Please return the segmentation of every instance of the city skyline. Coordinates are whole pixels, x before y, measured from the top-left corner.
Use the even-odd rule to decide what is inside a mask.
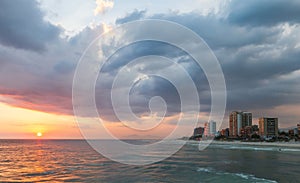
[[[269,136],[278,136],[280,132],[286,132],[291,133],[288,131],[293,131],[297,129],[297,133],[300,132],[300,123],[296,123],[288,128],[280,128],[280,121],[278,117],[263,116],[259,117],[256,123],[253,123],[252,118],[252,112],[239,110],[235,110],[230,112],[229,118],[227,126],[223,124],[219,129],[214,128],[216,130],[213,136],[219,135],[226,132],[224,131],[228,130],[228,137],[242,137],[246,134],[241,133],[248,133],[244,131],[250,130],[250,133],[256,132],[257,135],[268,137]],[[215,126],[217,122],[212,120],[208,122],[199,123],[194,130],[193,136],[209,136],[212,134],[208,132],[210,129],[210,124],[214,122]],[[270,125],[272,126],[270,130]]]

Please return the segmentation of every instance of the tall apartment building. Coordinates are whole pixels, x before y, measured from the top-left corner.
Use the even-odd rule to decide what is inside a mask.
[[[229,135],[232,137],[236,137],[241,135],[241,129],[247,126],[252,126],[252,113],[243,111],[232,111],[229,117]]]
[[[209,131],[211,135],[215,135],[217,131],[216,128],[216,122],[215,121],[211,121],[209,122],[210,130]]]
[[[278,136],[278,118],[273,118],[261,117],[263,118],[259,118],[259,135],[263,137],[271,137]]]
[[[216,133],[216,122],[214,121],[209,121],[211,122],[206,122],[204,125],[204,135],[207,136],[214,136]]]
[[[252,113],[248,112],[242,112],[242,126],[244,127],[248,126],[252,126]]]

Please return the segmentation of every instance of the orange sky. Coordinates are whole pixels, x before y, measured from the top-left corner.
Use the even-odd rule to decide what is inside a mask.
[[[40,138],[47,139],[82,139],[82,136],[77,125],[73,116],[67,115],[61,115],[48,113],[37,111],[11,106],[0,102],[0,112],[1,110],[0,123],[1,126],[0,131],[0,139],[34,139],[39,138],[36,133],[40,132],[44,135]],[[167,123],[171,120],[177,120],[173,117],[167,117],[164,122],[152,129],[148,131],[143,131],[139,132],[135,130],[125,127],[123,124],[114,122],[105,122],[105,126],[115,137],[120,138],[159,138],[164,137],[169,134],[174,130],[175,125]],[[87,122],[87,126],[86,130],[90,133],[97,134],[96,136],[100,138],[108,138],[107,136],[103,136],[100,132],[95,131],[92,125]],[[189,132],[185,134],[188,135],[192,130],[185,130],[191,128],[187,126],[186,127],[182,127],[183,131]]]
[[[38,138],[36,133],[40,132],[44,135],[40,138],[47,139],[83,139],[74,117],[73,115],[66,115],[42,112],[33,110],[16,107],[0,102],[0,109],[1,113],[0,118],[0,139],[34,139]],[[105,126],[116,138],[159,138],[164,137],[169,134],[174,130],[175,125],[170,123],[170,121],[178,121],[176,116],[166,117],[162,123],[156,127],[148,131],[137,131],[124,126],[122,123],[112,122],[105,122]],[[293,106],[284,106],[276,108],[269,112],[271,114],[275,113],[279,116],[286,112],[285,109],[289,109],[289,115],[295,115],[298,111],[298,105]],[[103,136],[104,133],[95,130],[93,125],[88,123],[89,119],[86,117],[87,124],[85,129],[87,133],[96,134],[95,137],[105,139],[111,137]],[[182,136],[188,136],[191,131],[191,126],[186,126],[181,127],[182,132]],[[227,117],[225,117],[221,128],[227,127]],[[207,120],[204,113],[199,115],[200,119]],[[252,123],[256,124],[256,118],[254,118]],[[266,114],[268,114],[267,110]]]
[[[0,133],[0,138],[11,138],[16,139],[23,138],[36,138],[36,133],[39,132],[43,133],[43,138],[81,138],[81,134],[77,128],[76,123],[75,124],[73,116],[61,115],[51,114],[32,110],[14,107],[8,105],[0,102],[0,109],[1,113],[0,122],[1,126]]]

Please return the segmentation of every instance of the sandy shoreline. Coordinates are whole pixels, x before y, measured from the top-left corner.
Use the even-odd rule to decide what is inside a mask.
[[[211,141],[207,140],[209,141],[187,141],[190,143],[198,143],[200,146],[201,144],[205,146],[210,145],[234,145],[232,146],[237,145],[254,146],[265,146],[282,147],[287,147],[300,149],[300,142],[250,142],[232,141]]]
[[[222,144],[231,145],[229,144],[238,145],[242,145],[259,146],[268,146],[285,147],[289,147],[300,148],[300,142],[248,142],[234,141],[230,142],[224,141],[213,141],[212,144]]]

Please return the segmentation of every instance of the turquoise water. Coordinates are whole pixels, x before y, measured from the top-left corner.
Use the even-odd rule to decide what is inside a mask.
[[[171,157],[161,162],[144,166],[138,166],[126,165],[111,161],[94,151],[85,141],[49,140],[38,141],[32,140],[0,140],[0,182],[231,182],[300,182],[299,176],[300,174],[300,149],[294,148],[281,148],[279,152],[277,147],[252,146],[236,145],[220,145],[215,144],[203,151],[199,151],[196,143],[190,142],[186,145],[178,152]]]

